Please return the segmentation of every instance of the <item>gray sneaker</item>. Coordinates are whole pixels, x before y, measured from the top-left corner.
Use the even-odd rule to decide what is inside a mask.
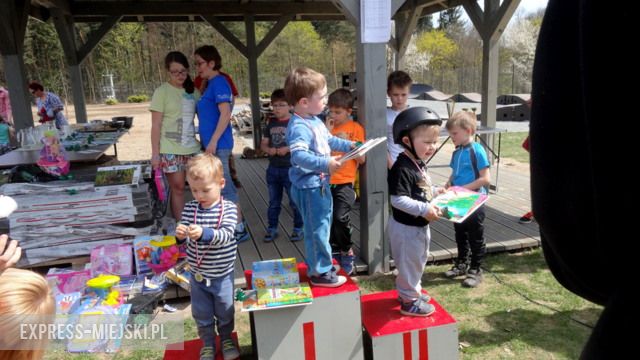
[[[456,262],[452,267],[451,269],[445,272],[444,271],[444,276],[448,278],[453,278],[461,276],[466,275],[469,267],[467,263],[461,262]]]
[[[431,297],[428,295],[423,293],[421,293],[419,298],[424,302],[428,302],[427,303],[431,300]],[[403,301],[402,297],[398,296],[397,300],[399,303],[403,303]]]
[[[482,270],[479,268],[473,268],[468,270],[466,279],[461,283],[465,287],[474,288],[478,286],[482,281],[483,279]]]
[[[223,356],[224,360],[232,360],[236,359],[240,357],[240,354],[235,344],[232,339],[227,339],[222,341],[222,346]]]
[[[400,306],[400,311],[403,315],[425,317],[430,315],[435,312],[435,307],[431,304],[427,303],[423,301],[420,298],[412,302],[402,302]]]
[[[205,346],[204,348],[203,346],[200,352],[200,360],[214,360],[215,354],[215,350],[214,348],[209,346]]]

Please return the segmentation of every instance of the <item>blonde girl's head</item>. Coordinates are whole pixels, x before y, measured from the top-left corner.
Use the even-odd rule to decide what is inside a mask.
[[[55,312],[55,300],[47,282],[42,276],[34,272],[21,269],[9,268],[0,273],[0,360],[34,360],[42,358],[47,341],[47,335],[35,340],[30,340],[27,344],[21,335],[21,326],[26,318],[31,321],[42,317],[40,323],[47,323],[53,321],[53,316]]]

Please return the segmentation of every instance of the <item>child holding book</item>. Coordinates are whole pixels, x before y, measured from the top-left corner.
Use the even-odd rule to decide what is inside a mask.
[[[291,166],[289,147],[287,143],[286,132],[290,117],[290,108],[285,96],[284,89],[276,89],[271,96],[271,105],[273,109],[274,118],[268,123],[261,144],[261,150],[269,155],[269,165],[266,172],[266,177],[269,193],[268,222],[268,226],[264,241],[269,242],[273,241],[278,235],[278,220],[281,209],[283,190],[286,192],[290,199],[290,205],[292,209],[294,217],[294,222],[290,240],[295,241],[301,240],[303,223],[302,217],[290,195],[291,183],[289,179],[289,170]]]
[[[354,187],[358,166],[366,160],[363,156],[345,162],[330,178],[330,185],[333,202],[333,216],[330,235],[330,242],[334,256],[343,269],[349,275],[353,273],[355,257],[352,248],[350,214],[356,198]],[[330,131],[332,135],[344,139],[361,143],[365,141],[365,132],[363,127],[352,119],[353,104],[354,100],[351,92],[345,89],[339,89],[331,93],[328,99],[328,104],[330,112],[330,118],[333,125]],[[342,155],[342,153],[333,151],[332,155]]]
[[[355,147],[355,142],[344,140],[331,135],[323,123],[316,115],[322,112],[326,102],[327,94],[326,80],[323,75],[311,69],[302,67],[291,71],[285,82],[285,92],[288,103],[294,105],[294,112],[287,129],[287,140],[290,149],[292,166],[289,172],[289,176],[292,183],[291,194],[302,214],[304,226],[305,259],[308,266],[308,273],[311,284],[324,287],[338,287],[346,282],[346,278],[338,275],[332,264],[329,236],[333,205],[328,181],[329,175],[334,173],[342,164],[330,154],[331,150],[341,151],[345,152]]]
[[[444,191],[433,186],[427,171],[425,161],[435,153],[442,121],[436,113],[426,107],[413,107],[400,113],[393,124],[394,143],[401,145],[405,149],[398,156],[388,175],[388,181],[392,215],[389,219],[388,229],[391,249],[398,274],[395,282],[399,297],[401,314],[412,316],[429,316],[435,311],[435,307],[429,303],[431,297],[422,293],[421,280],[427,260],[430,243],[430,233],[429,222],[437,220],[442,214],[439,208],[430,204],[435,194]]]
[[[460,111],[453,114],[446,124],[450,137],[456,148],[452,156],[451,163],[452,173],[445,187],[454,186],[459,186],[485,194],[487,193],[486,188],[490,183],[490,166],[485,149],[479,144],[474,142],[477,120],[475,113],[467,111]],[[484,204],[461,223],[454,223],[455,237],[458,250],[458,257],[452,268],[444,273],[445,277],[452,278],[467,275],[462,284],[466,287],[477,287],[482,281],[481,263],[486,251],[483,222],[485,218]]]
[[[190,284],[191,288],[192,314],[196,322],[199,336],[204,343],[200,353],[200,360],[213,360],[216,352],[215,345],[216,331],[214,323],[221,338],[223,355],[225,360],[235,359],[239,357],[239,352],[231,337],[234,327],[233,277],[237,246],[234,230],[237,222],[237,210],[234,203],[222,198],[221,190],[225,185],[222,163],[215,155],[204,153],[192,157],[187,164],[187,178],[190,188],[195,199],[185,204],[180,223],[176,229],[176,236],[179,244],[187,240],[187,259],[191,268]]]

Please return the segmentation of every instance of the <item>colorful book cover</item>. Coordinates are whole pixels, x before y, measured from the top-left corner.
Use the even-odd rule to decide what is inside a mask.
[[[254,262],[252,266],[252,289],[258,289],[272,287],[277,287],[287,285],[294,285],[299,283],[299,275],[297,270],[297,266],[295,258],[286,258],[284,259],[279,259]]]
[[[454,186],[448,188],[446,192],[435,197],[431,203],[441,209],[443,213],[443,218],[456,223],[460,223],[462,222],[488,200],[488,195],[479,193],[462,187]]]
[[[242,299],[242,311],[252,311],[278,308],[290,306],[298,306],[312,304],[313,295],[309,286],[307,283],[300,283],[300,284],[249,290],[243,292]]]
[[[127,185],[137,185],[140,179],[141,171],[140,165],[117,165],[119,166],[101,167],[97,169],[95,182],[95,186]]]

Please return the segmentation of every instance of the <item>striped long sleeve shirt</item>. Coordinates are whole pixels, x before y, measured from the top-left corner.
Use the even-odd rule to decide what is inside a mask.
[[[205,278],[213,279],[222,277],[234,271],[234,262],[236,258],[237,244],[235,238],[235,228],[237,221],[237,206],[232,202],[224,200],[207,209],[200,207],[197,201],[193,200],[187,203],[182,211],[181,224],[188,225],[195,224],[203,227],[203,233],[200,239],[188,239],[187,246],[187,259],[191,267],[192,273],[199,273]]]

